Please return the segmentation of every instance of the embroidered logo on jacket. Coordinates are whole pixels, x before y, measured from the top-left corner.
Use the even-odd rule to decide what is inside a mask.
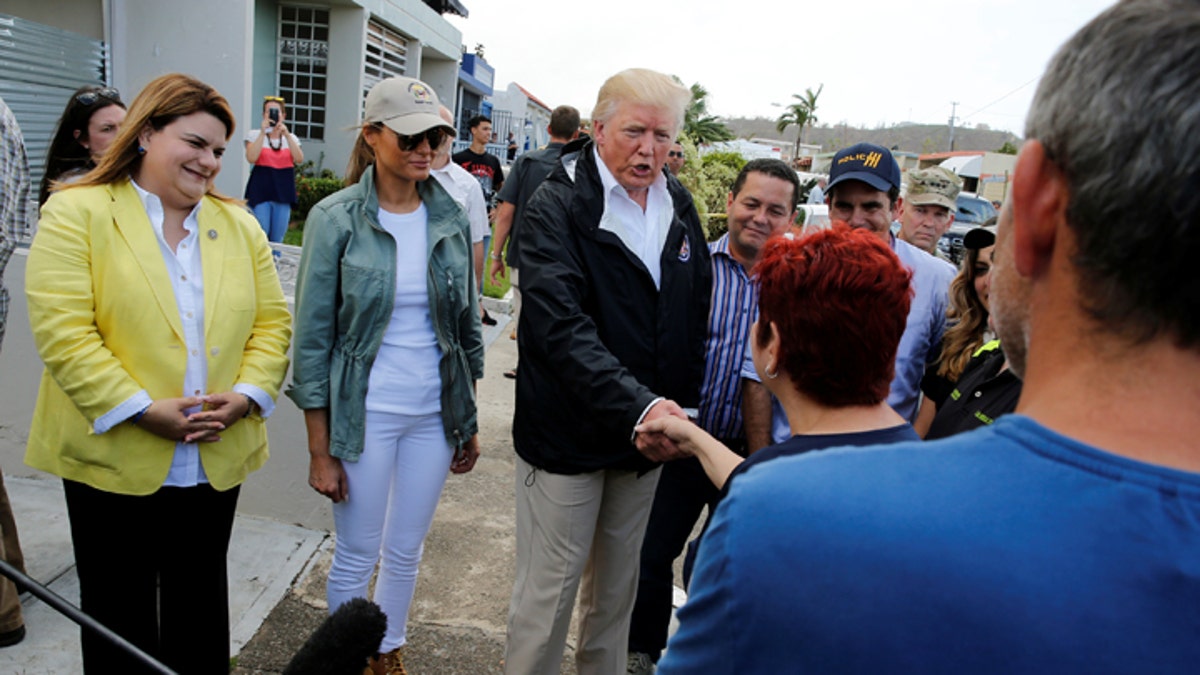
[[[688,235],[685,234],[682,243],[678,256],[678,259],[682,262],[688,262],[690,259],[690,245]]]

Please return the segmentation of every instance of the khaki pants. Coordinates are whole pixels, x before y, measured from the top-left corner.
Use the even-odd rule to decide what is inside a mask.
[[[504,672],[509,675],[558,675],[577,591],[580,602],[579,642],[575,653],[578,675],[615,675],[625,672],[627,637],[638,577],[639,553],[660,472],[659,468],[639,477],[636,472],[608,470],[576,475],[554,474],[536,469],[518,457],[516,461],[517,548],[516,575],[509,613]]]
[[[3,475],[0,471],[0,558],[21,572],[25,572],[24,562],[11,505],[3,480]],[[0,634],[18,629],[23,623],[21,605],[15,584],[6,577],[0,575]]]

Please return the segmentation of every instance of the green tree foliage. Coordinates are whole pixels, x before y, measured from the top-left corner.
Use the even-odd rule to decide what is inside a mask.
[[[1003,154],[1015,155],[1018,154],[1018,148],[1013,142],[1009,141],[1005,141],[1001,147],[995,152]]]
[[[739,153],[725,152],[710,152],[697,159],[695,144],[689,139],[684,139],[684,144],[687,163],[678,178],[692,194],[696,207],[705,226],[707,236],[710,241],[719,237],[726,230],[725,213],[728,194],[738,174],[747,161]]]
[[[777,120],[776,129],[783,134],[790,125],[797,128],[796,140],[793,152],[793,159],[799,156],[799,147],[802,141],[804,129],[810,125],[814,125],[819,121],[816,115],[817,101],[823,89],[822,83],[816,92],[807,87],[805,94],[792,94],[792,98],[797,100],[788,106]]]
[[[690,139],[693,144],[699,145],[735,139],[733,132],[715,116],[708,114],[707,105],[708,92],[700,83],[693,83],[690,88],[692,95],[691,101],[685,111],[684,123],[681,136]]]

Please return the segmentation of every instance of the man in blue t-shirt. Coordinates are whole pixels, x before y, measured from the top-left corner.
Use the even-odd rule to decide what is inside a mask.
[[[1009,197],[1000,217],[991,290],[992,313],[1012,367],[1026,383],[1016,413],[986,428],[933,442],[837,450],[776,459],[740,475],[719,508],[702,546],[680,626],[659,666],[660,675],[696,672],[1195,672],[1200,661],[1200,312],[1200,283],[1192,264],[1200,252],[1200,201],[1195,190],[1200,152],[1200,5],[1190,0],[1126,0],[1107,10],[1076,34],[1051,61],[1031,107]]]

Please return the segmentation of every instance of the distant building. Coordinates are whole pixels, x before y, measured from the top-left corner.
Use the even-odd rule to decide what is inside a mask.
[[[516,82],[510,82],[505,90],[495,93],[492,100],[495,110],[506,112],[508,116],[509,129],[503,133],[497,132],[497,139],[507,139],[507,131],[513,131],[518,145],[518,155],[543,146],[549,142],[549,136],[546,129],[549,124],[552,108]],[[570,102],[560,102],[566,105],[576,105]]]
[[[40,179],[49,137],[70,93],[86,83],[117,86],[127,104],[151,79],[169,72],[184,72],[213,85],[228,99],[237,118],[237,128],[216,186],[222,192],[240,197],[251,168],[239,152],[246,129],[259,127],[263,96],[277,94],[287,99],[289,128],[303,141],[306,157],[340,174],[345,171],[366,92],[380,79],[401,74],[419,78],[431,85],[445,105],[455,110],[459,84],[462,33],[441,16],[449,11],[466,17],[467,11],[458,0],[342,0],[314,3],[279,0],[55,0],[6,0],[0,19],[0,62],[12,65],[0,71],[0,95],[11,105],[27,138],[35,181]]]

